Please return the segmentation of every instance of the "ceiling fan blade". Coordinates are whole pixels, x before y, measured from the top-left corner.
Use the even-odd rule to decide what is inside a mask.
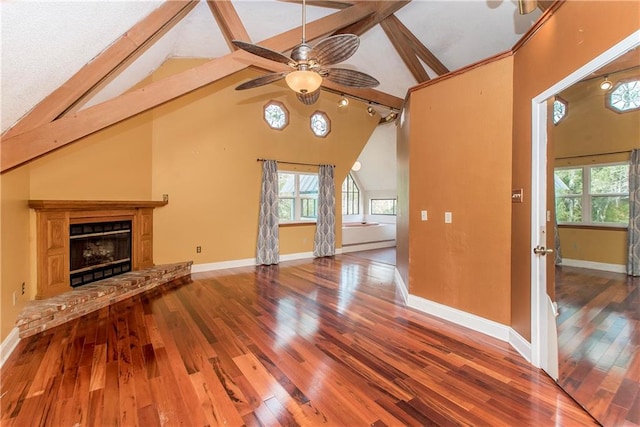
[[[309,57],[322,66],[325,66],[339,63],[345,61],[355,53],[359,46],[359,40],[358,36],[351,34],[340,34],[326,38],[313,47]]]
[[[379,81],[371,76],[367,74],[357,71],[348,69],[336,68],[330,68],[321,72],[321,75],[328,80],[343,86],[362,88],[375,87],[379,85]]]
[[[282,79],[289,73],[285,72],[281,72],[279,73],[274,73],[265,75],[248,81],[240,85],[235,88],[237,90],[242,90],[249,89],[269,84]]]
[[[286,64],[291,66],[295,66],[295,62],[290,58],[286,56],[279,52],[257,45],[237,40],[232,40],[232,43],[237,47],[252,54],[256,55],[269,60]]]
[[[299,101],[306,105],[311,105],[317,102],[318,99],[321,91],[319,89],[313,92],[303,94],[299,93],[295,93]]]

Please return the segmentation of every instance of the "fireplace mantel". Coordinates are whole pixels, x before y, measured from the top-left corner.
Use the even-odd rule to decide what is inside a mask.
[[[71,290],[69,256],[69,225],[86,223],[119,220],[132,220],[132,270],[139,270],[153,266],[153,208],[165,206],[169,201],[130,201],[116,200],[112,201],[98,200],[28,200],[28,206],[36,211],[37,261],[37,299],[47,298]]]
[[[108,209],[127,209],[150,208],[161,207],[166,205],[169,201],[108,201],[102,200],[98,201],[90,200],[28,200],[29,207],[36,210],[85,210]]]

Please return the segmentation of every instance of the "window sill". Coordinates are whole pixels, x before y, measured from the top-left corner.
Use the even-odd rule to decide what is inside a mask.
[[[577,229],[594,230],[617,231],[627,231],[629,226],[619,225],[603,225],[597,224],[599,225],[593,224],[558,224],[559,229]]]
[[[315,226],[316,225],[316,221],[293,221],[289,222],[279,223],[279,227],[288,227],[307,226],[311,225]]]

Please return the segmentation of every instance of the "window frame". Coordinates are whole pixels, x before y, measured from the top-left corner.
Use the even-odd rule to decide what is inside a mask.
[[[294,175],[294,197],[281,197],[279,191],[278,196],[279,201],[285,199],[294,199],[294,204],[293,208],[294,212],[293,219],[283,219],[279,217],[279,225],[294,224],[315,224],[317,221],[317,216],[319,189],[319,177],[317,173],[303,172],[282,170],[278,170],[278,175],[280,178],[280,174]],[[318,179],[318,194],[316,197],[300,194],[300,177],[303,176],[312,176]],[[303,200],[315,200],[315,210],[316,216],[313,218],[303,217],[301,216],[303,208]]]
[[[369,201],[369,215],[373,215],[397,216],[397,198],[371,198]],[[373,212],[373,202],[375,201],[393,201],[393,212],[392,214],[382,213],[377,213]]]
[[[285,105],[281,102],[273,100],[269,100],[263,107],[262,111],[262,115],[263,119],[270,129],[281,131],[285,129],[289,124],[289,112]],[[267,118],[267,108],[273,105],[273,106],[280,108],[284,114],[284,124],[280,127],[275,127],[271,124]]]
[[[316,137],[321,138],[326,138],[330,134],[331,130],[331,121],[329,117],[324,111],[316,110],[310,117],[309,123],[311,131]],[[326,132],[321,134],[316,133],[314,126],[314,121],[317,116],[322,117],[326,124]]]
[[[567,117],[568,113],[568,101],[565,100],[559,96],[555,96],[552,106],[552,121],[554,126],[557,126],[559,124]],[[555,108],[556,102],[563,105],[564,107],[564,112],[562,116],[556,121],[555,120]]]
[[[596,168],[624,165],[630,167],[630,161],[624,161],[620,162],[613,162],[584,165],[571,165],[556,167],[554,169],[554,178],[556,170],[561,170],[582,169],[582,194],[558,195],[556,194],[554,198],[556,217],[559,226],[574,226],[589,228],[628,228],[628,222],[594,222],[592,216],[592,201],[593,197],[629,197],[629,192],[625,193],[592,193],[591,188],[591,169]],[[582,216],[582,221],[570,222],[562,222],[557,219],[557,200],[560,198],[579,198],[581,202]]]
[[[357,182],[351,173],[348,173],[343,182],[341,186],[342,198],[342,215],[360,215],[361,205],[361,194],[362,192]],[[350,199],[349,195],[353,193],[357,194],[357,200],[355,205],[357,208],[357,212],[349,212],[349,206],[354,206],[353,202],[349,203]],[[351,180],[357,192],[348,191],[348,180]],[[345,191],[345,183],[347,187],[347,191]],[[346,199],[344,198],[346,193]],[[347,210],[345,211],[345,206]]]
[[[635,112],[640,110],[640,106],[633,108],[625,110],[621,110],[612,105],[611,97],[616,90],[621,86],[632,82],[636,82],[640,87],[640,76],[631,77],[622,79],[615,84],[613,86],[610,90],[606,92],[605,97],[605,107],[614,112],[618,114],[625,114],[631,112]]]

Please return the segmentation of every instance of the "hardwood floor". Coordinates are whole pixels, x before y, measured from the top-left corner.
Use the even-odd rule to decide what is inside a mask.
[[[568,267],[556,267],[556,295],[558,303],[559,366],[560,384],[597,419],[605,426],[640,426],[640,297],[639,293],[640,277],[633,278],[623,274]]]
[[[396,247],[388,247],[386,248],[382,248],[362,251],[350,252],[348,255],[366,259],[391,265],[396,266]]]
[[[273,267],[257,267],[193,274],[193,281],[150,291],[21,341],[2,369],[0,420],[6,426],[90,426],[223,425],[272,426],[321,425],[340,426],[459,425],[482,426],[590,426],[596,423],[547,376],[530,365],[507,344],[403,307],[397,299],[392,266],[342,254],[333,258],[287,262]]]

